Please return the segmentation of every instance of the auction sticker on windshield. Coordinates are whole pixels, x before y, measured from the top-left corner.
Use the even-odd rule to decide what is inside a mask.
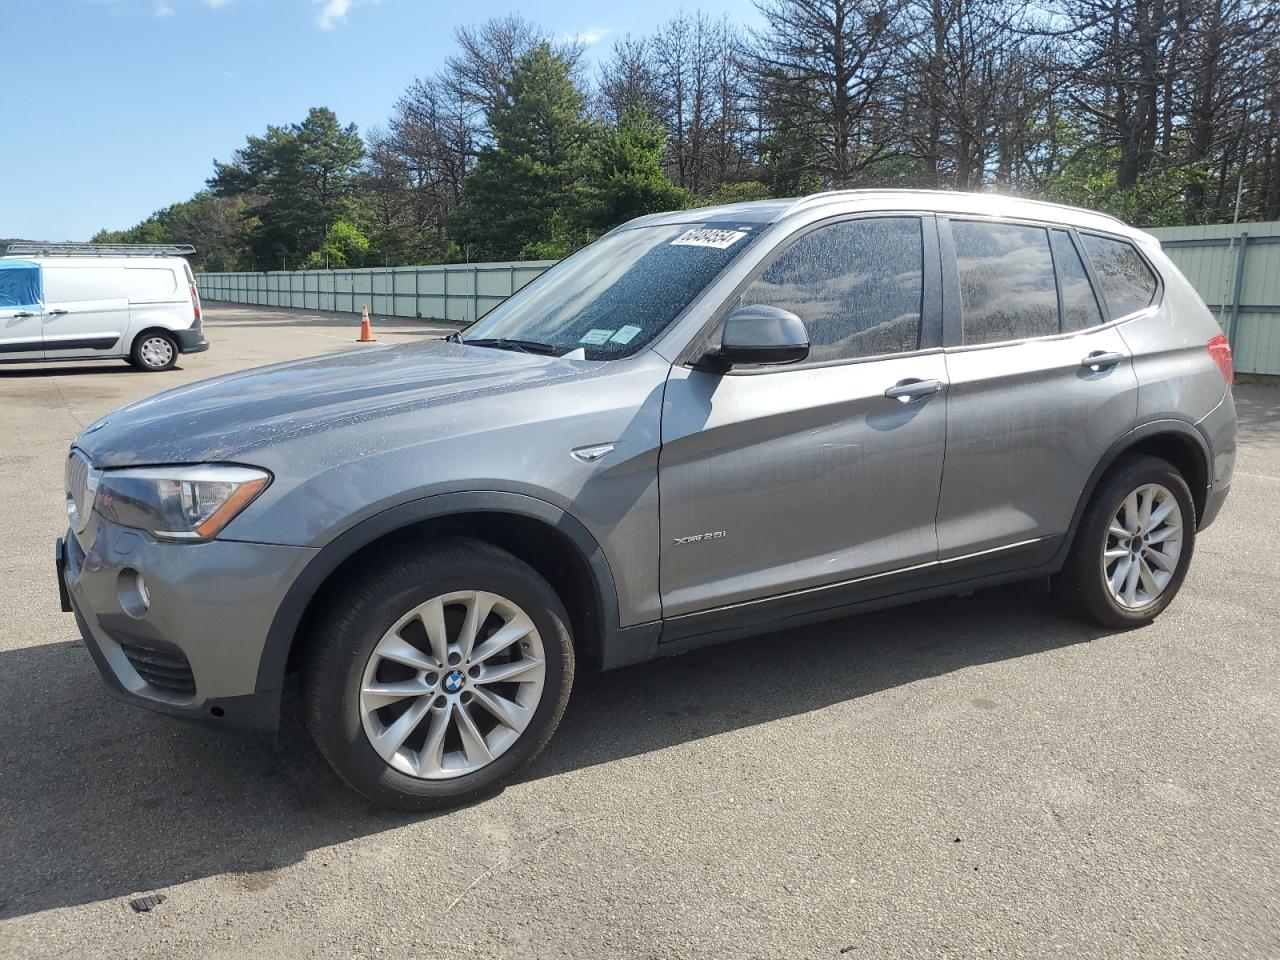
[[[671,245],[682,245],[708,247],[719,249],[726,249],[748,235],[745,231],[696,228],[685,232],[671,242]]]
[[[578,342],[582,344],[597,345],[606,343],[614,333],[613,329],[597,329],[590,330],[581,337]]]

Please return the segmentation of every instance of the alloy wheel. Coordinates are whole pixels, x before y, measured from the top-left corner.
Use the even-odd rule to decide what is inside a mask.
[[[1182,550],[1183,530],[1182,512],[1172,492],[1161,484],[1149,483],[1137,487],[1124,498],[1110,522],[1102,553],[1102,567],[1108,590],[1115,602],[1126,609],[1140,609],[1158,600],[1173,579]]]
[[[542,697],[546,673],[543,643],[533,620],[512,600],[485,591],[457,591],[430,599],[407,612],[382,637],[372,651],[360,682],[359,708],[364,731],[372,748],[394,769],[416,778],[438,780],[463,776],[483,768],[512,747],[531,722]]]

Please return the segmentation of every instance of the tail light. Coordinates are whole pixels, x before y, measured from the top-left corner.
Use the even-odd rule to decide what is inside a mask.
[[[1207,349],[1213,362],[1217,365],[1229,389],[1234,385],[1234,375],[1232,353],[1226,334],[1219,334],[1207,342]]]
[[[194,319],[193,326],[201,323],[201,312],[199,298],[197,288],[194,282],[189,283],[191,301],[193,308]]]

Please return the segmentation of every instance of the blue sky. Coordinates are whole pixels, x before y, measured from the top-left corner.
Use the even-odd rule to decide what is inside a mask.
[[[356,122],[362,131],[385,122],[395,99],[414,77],[434,72],[453,49],[452,30],[461,23],[475,23],[516,10],[557,36],[575,35],[592,42],[592,55],[606,56],[614,38],[628,32],[645,33],[683,7],[755,22],[751,0],[648,0],[642,5],[570,0],[472,0],[464,4],[431,0],[0,0],[0,23],[6,36],[23,40],[6,44],[8,72],[0,110],[0,237],[83,240],[100,228],[127,228],[162,206],[190,197],[211,173],[213,159],[227,160],[248,134],[303,118],[309,106],[331,106],[343,122]]]

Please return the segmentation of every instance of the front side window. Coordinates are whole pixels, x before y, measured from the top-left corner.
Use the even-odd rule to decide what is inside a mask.
[[[1158,283],[1146,263],[1130,242],[1088,234],[1080,234],[1107,303],[1110,321],[1143,309],[1152,303]]]
[[[552,268],[463,332],[461,341],[478,345],[558,355],[575,354],[590,359],[613,359],[632,354],[660,334],[711,282],[752,243],[759,224],[690,224],[630,228],[605,237]]]
[[[804,235],[784,250],[742,294],[740,305],[770,305],[793,312],[804,322],[812,345],[806,362],[815,363],[912,351],[919,348],[923,289],[923,247],[921,222],[918,216],[851,220],[822,227]]]
[[[1059,330],[1057,291],[1047,229],[1011,224],[970,221],[953,221],[951,226],[955,247],[961,297],[962,341],[965,345],[994,343],[1056,334]]]

